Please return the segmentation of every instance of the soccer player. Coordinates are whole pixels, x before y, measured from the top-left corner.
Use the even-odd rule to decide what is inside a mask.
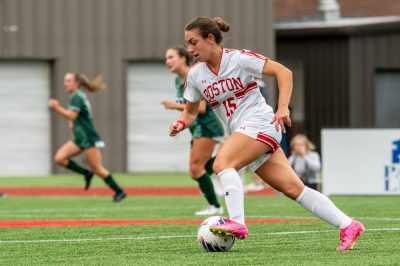
[[[58,149],[54,159],[56,163],[84,176],[85,184],[85,190],[88,190],[91,184],[93,174],[100,176],[104,181],[115,193],[112,201],[117,202],[122,200],[126,197],[126,193],[121,188],[115,181],[109,171],[103,165],[100,150],[99,148],[104,147],[104,143],[93,125],[91,109],[90,103],[84,91],[84,89],[90,92],[95,92],[104,88],[103,80],[101,76],[97,76],[93,81],[89,81],[84,75],[70,72],[65,74],[64,79],[64,88],[69,95],[69,102],[67,110],[61,106],[58,100],[54,99],[50,99],[48,105],[52,109],[68,120],[74,134],[74,141],[68,141]],[[91,170],[85,169],[70,158],[84,152]]]
[[[197,118],[189,128],[192,135],[190,155],[190,163],[189,167],[191,177],[198,182],[199,187],[207,201],[209,206],[195,213],[197,215],[218,215],[223,214],[223,208],[220,204],[216,195],[211,178],[213,171],[212,166],[215,158],[212,158],[213,151],[218,141],[222,140],[224,134],[222,126],[213,112],[212,107],[203,100],[199,105],[199,114]],[[183,47],[170,47],[166,52],[166,64],[171,72],[177,74],[175,81],[175,85],[177,92],[175,102],[166,100],[162,102],[165,108],[174,110],[183,111],[185,106],[185,100],[183,96],[185,80],[190,69],[191,56],[187,50]]]
[[[284,153],[278,144],[285,129],[285,124],[291,126],[291,121],[288,108],[292,90],[292,73],[284,66],[263,56],[247,50],[238,50],[222,48],[221,43],[223,38],[222,31],[227,32],[230,28],[229,24],[218,17],[212,19],[205,17],[199,17],[190,22],[186,27],[184,36],[190,53],[200,62],[192,67],[187,77],[184,97],[187,101],[186,106],[179,119],[171,124],[169,131],[172,137],[193,123],[198,113],[200,99],[206,99],[211,105],[217,114],[226,124],[230,132],[230,136],[226,140],[218,152],[214,165],[214,169],[225,191],[225,200],[230,219],[226,224],[210,227],[210,231],[218,235],[232,235],[240,239],[248,237],[248,230],[245,224],[242,183],[236,171],[249,164],[251,168],[267,183],[277,190],[283,193],[326,222],[340,229],[341,244],[336,250],[346,250],[352,248],[357,238],[364,230],[364,226],[359,222],[352,219],[336,207],[330,199],[318,192],[305,186],[289,165]],[[255,81],[255,77],[261,77],[262,74],[276,77],[279,89],[278,106],[275,114],[270,106],[266,104]]]

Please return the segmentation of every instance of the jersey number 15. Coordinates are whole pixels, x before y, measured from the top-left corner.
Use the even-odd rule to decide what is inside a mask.
[[[234,102],[233,103],[234,99],[235,98],[231,97],[227,99],[222,102],[225,108],[227,118],[228,117],[230,117],[233,113],[237,107],[237,106]]]

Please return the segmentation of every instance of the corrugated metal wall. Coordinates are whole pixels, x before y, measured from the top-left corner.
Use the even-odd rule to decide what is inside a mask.
[[[375,76],[377,70],[400,70],[400,33],[390,33],[388,34],[360,36],[355,36],[350,39],[350,67],[351,71],[350,80],[350,86],[351,90],[350,95],[350,125],[353,127],[376,127],[375,116]]]
[[[277,55],[278,61],[292,61],[301,62],[304,67],[304,93],[305,117],[304,126],[305,132],[318,146],[320,142],[320,129],[324,127],[345,127],[349,125],[348,113],[349,109],[348,88],[348,75],[349,71],[348,64],[348,38],[344,37],[336,37],[332,38],[278,38],[277,45]]]
[[[296,60],[304,64],[305,82],[305,133],[319,145],[320,141],[320,132],[321,128],[339,127],[361,128],[376,127],[375,118],[375,78],[378,70],[400,70],[400,35],[396,29],[376,31],[372,25],[371,28],[360,28],[360,30],[335,32],[322,36],[318,34],[301,36],[301,31],[293,31],[291,36],[284,34],[280,38],[278,30],[277,53],[278,60]],[[400,23],[386,26],[389,27],[400,27]]]
[[[105,165],[113,171],[125,171],[127,150],[126,85],[127,62],[133,60],[163,60],[165,49],[172,45],[183,43],[183,27],[192,19],[198,16],[220,16],[231,23],[232,29],[225,36],[225,47],[251,49],[274,58],[273,10],[273,1],[255,0],[230,0],[101,0],[0,0],[0,59],[44,59],[53,62],[51,95],[59,99],[65,104],[68,98],[61,85],[64,73],[71,70],[84,73],[91,77],[100,72],[106,77],[108,87],[106,91],[91,96],[96,125],[108,147],[104,155]],[[52,115],[53,151],[71,137],[65,120]]]

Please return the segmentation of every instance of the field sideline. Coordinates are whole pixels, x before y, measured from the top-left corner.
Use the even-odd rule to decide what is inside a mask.
[[[193,265],[197,264],[266,265],[398,265],[400,259],[399,250],[400,228],[399,197],[332,197],[333,201],[346,212],[363,222],[368,229],[352,251],[338,252],[334,249],[339,245],[338,230],[317,220],[314,216],[300,208],[298,204],[280,195],[276,196],[256,195],[245,197],[246,215],[251,236],[246,241],[237,241],[229,253],[207,253],[200,248],[196,241],[197,225],[203,218],[192,214],[206,205],[204,199],[198,195],[155,195],[130,195],[124,202],[112,203],[110,195],[74,196],[10,196],[0,199],[0,261],[0,265],[140,265]],[[119,182],[126,187],[153,187],[194,189],[195,183],[183,174],[140,174],[136,175],[115,175]],[[78,176],[67,175],[35,178],[0,178],[0,188],[19,188],[23,187],[72,188],[79,189],[82,185],[82,180]],[[34,223],[30,226],[1,227],[6,222],[17,223]],[[94,180],[94,188],[99,189],[103,187],[101,180]],[[51,223],[40,227],[34,224]],[[73,221],[73,226],[67,223]]]

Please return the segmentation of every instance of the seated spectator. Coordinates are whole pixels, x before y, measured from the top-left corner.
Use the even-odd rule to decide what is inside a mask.
[[[299,134],[294,137],[290,143],[291,152],[291,156],[288,158],[289,162],[293,169],[307,187],[318,190],[319,177],[319,172],[321,168],[321,163],[319,154],[312,150],[316,149],[314,145],[305,135]]]

